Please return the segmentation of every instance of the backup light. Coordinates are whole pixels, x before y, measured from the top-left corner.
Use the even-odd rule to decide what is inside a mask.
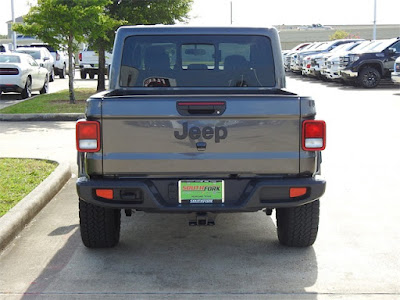
[[[100,149],[100,126],[99,122],[95,121],[78,121],[76,125],[76,138],[77,150],[80,152],[98,152]]]
[[[307,120],[303,122],[302,139],[302,146],[303,150],[308,151],[320,151],[325,149],[326,145],[326,124],[324,121],[314,120]]]

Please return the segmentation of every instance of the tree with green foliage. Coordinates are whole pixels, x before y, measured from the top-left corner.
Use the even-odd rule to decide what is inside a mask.
[[[330,40],[345,39],[349,39],[360,38],[358,34],[352,34],[346,31],[342,30],[336,30],[333,35],[330,36]]]
[[[101,91],[105,90],[105,60],[106,62],[105,53],[107,51],[111,51],[114,39],[115,31],[118,27],[126,23],[125,21],[121,20],[114,19],[108,12],[108,8],[106,6],[104,9],[104,13],[95,25],[91,30],[88,35],[88,42],[92,49],[96,49],[99,55],[99,61],[98,78],[97,91]]]
[[[350,33],[343,30],[336,30],[333,35],[330,36],[330,40],[345,39],[349,36]]]
[[[24,24],[13,24],[13,30],[23,34],[36,36],[41,40],[56,48],[66,48],[69,56],[69,85],[70,103],[75,103],[75,98],[73,84],[74,71],[73,60],[73,54],[78,50],[79,44],[85,41],[88,32],[94,32],[94,28],[106,18],[104,9],[107,5],[111,5],[112,0],[38,0],[37,5],[32,7],[26,16],[24,16]]]
[[[89,34],[91,43],[98,51],[99,57],[98,91],[104,90],[105,51],[111,51],[116,29],[122,24],[130,25],[169,24],[174,24],[177,22],[183,22],[187,20],[188,16],[193,0],[114,0],[104,9],[104,13],[108,16],[110,20],[114,20],[116,26],[108,25],[99,23],[97,28],[92,29],[95,30]]]

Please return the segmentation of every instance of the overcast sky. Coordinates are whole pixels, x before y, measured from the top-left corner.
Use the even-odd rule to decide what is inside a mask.
[[[354,24],[372,24],[374,17],[374,0],[304,0],[300,1],[294,0],[280,0],[271,2],[266,0],[232,0],[233,6],[233,24],[240,25],[253,25],[262,26],[288,24],[299,25],[306,25],[316,23],[320,23],[325,25]],[[190,24],[203,25],[230,25],[230,4],[231,0],[194,0]],[[377,24],[400,24],[400,0],[377,0]],[[7,34],[7,29],[6,21],[11,20],[11,0],[1,0],[0,25],[0,34]],[[14,0],[15,6],[15,18],[28,12],[29,8],[28,3],[36,3],[36,0]]]

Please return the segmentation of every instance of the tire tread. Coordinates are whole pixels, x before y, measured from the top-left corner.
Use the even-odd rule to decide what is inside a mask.
[[[79,205],[80,227],[82,240],[85,246],[91,248],[110,248],[115,246],[118,244],[120,236],[120,226],[121,214],[120,210],[105,208],[88,203],[82,200],[79,200]]]
[[[317,236],[319,224],[319,208],[320,206],[319,199],[310,203],[298,207],[286,208],[281,208],[276,210],[278,233],[278,238],[281,244],[293,247],[307,247],[312,245],[315,241]]]

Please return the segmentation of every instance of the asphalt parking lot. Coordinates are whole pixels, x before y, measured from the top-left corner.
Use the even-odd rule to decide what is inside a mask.
[[[282,247],[277,241],[274,215],[268,218],[263,212],[220,215],[214,227],[189,227],[185,216],[136,213],[131,217],[123,217],[120,243],[115,249],[91,250],[84,247],[80,240],[77,197],[73,177],[60,192],[37,216],[0,256],[0,299],[60,298],[99,299],[106,298],[181,299],[400,299],[400,232],[398,228],[400,216],[400,205],[397,196],[400,165],[400,118],[400,87],[385,83],[372,91],[288,75],[287,90],[316,99],[318,118],[327,121],[327,148],[323,154],[322,172],[327,181],[327,190],[321,201],[321,220],[318,238],[313,247],[302,249]],[[24,123],[0,122],[0,156],[30,156],[56,159],[69,162],[75,174],[74,122],[34,122]]]

